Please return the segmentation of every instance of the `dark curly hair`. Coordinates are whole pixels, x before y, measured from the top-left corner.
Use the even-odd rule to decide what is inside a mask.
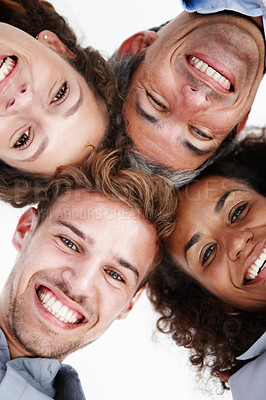
[[[199,373],[207,368],[212,377],[219,378],[223,388],[228,388],[221,378],[221,374],[229,370],[231,375],[244,364],[235,358],[247,350],[266,330],[266,313],[255,314],[244,311],[229,314],[214,295],[209,292],[195,280],[180,269],[174,262],[168,253],[162,262],[152,275],[148,283],[148,295],[155,308],[162,315],[156,324],[159,330],[170,335],[177,345],[191,349],[190,362],[197,367]],[[201,176],[222,176],[246,183],[262,195],[266,195],[265,157],[266,151],[266,139],[265,130],[261,129],[261,137],[248,137],[242,142],[238,144],[233,152],[204,170]]]
[[[116,80],[114,73],[106,60],[101,56],[99,52],[91,47],[84,48],[78,44],[76,36],[63,17],[58,14],[49,2],[41,0],[0,0],[0,21],[14,26],[35,37],[43,30],[52,30],[68,48],[74,53],[76,57],[67,59],[70,64],[83,76],[95,96],[102,100],[108,110],[110,123],[115,118]],[[0,160],[0,199],[10,203],[17,208],[34,202],[35,195],[34,191],[38,191],[38,188],[48,181],[42,176],[21,171],[8,165]],[[104,147],[109,143],[110,139],[107,135],[100,147]]]

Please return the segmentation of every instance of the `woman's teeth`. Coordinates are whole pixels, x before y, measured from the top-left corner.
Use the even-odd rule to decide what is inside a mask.
[[[14,68],[16,64],[16,63],[11,57],[7,57],[0,61],[1,65],[0,66],[0,82],[4,80],[12,71]]]
[[[80,322],[81,320],[78,315],[75,311],[62,304],[57,298],[50,293],[43,293],[40,288],[37,292],[37,294],[41,302],[46,310],[48,311],[61,321],[67,323],[72,324],[76,324]]]
[[[231,82],[222,75],[217,71],[201,60],[194,56],[190,56],[189,59],[190,63],[198,70],[202,72],[213,79],[216,82],[226,90],[230,91],[231,86]]]
[[[262,252],[258,259],[250,266],[246,274],[245,279],[249,281],[255,279],[258,274],[266,267],[266,262],[265,264],[266,258],[266,247],[265,247]]]

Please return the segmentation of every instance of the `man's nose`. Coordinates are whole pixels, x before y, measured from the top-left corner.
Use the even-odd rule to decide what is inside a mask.
[[[190,85],[185,85],[182,89],[181,94],[182,92],[182,96],[181,100],[186,109],[193,112],[197,113],[206,110],[211,104],[207,91],[207,89],[203,88],[204,87],[200,88],[193,87]]]
[[[246,230],[242,231],[234,231],[230,233],[227,232],[226,236],[225,237],[227,247],[227,251],[229,259],[233,261],[236,261],[247,248],[248,244],[248,242],[252,239],[253,235],[253,233],[249,230]]]
[[[62,273],[62,279],[70,289],[73,294],[79,296],[85,296],[92,295],[96,290],[97,285],[96,284],[99,268],[98,264],[96,259],[91,258],[88,260],[83,260],[77,261],[72,265],[66,267]]]
[[[19,86],[15,92],[10,96],[6,105],[6,109],[10,112],[15,112],[24,111],[28,109],[32,109],[32,108],[34,104],[34,98],[32,89],[30,85],[28,84],[24,84],[20,86]]]

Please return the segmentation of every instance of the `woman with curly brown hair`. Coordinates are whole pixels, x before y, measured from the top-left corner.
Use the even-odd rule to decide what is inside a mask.
[[[90,47],[84,48],[78,44],[76,36],[63,18],[58,14],[50,3],[42,0],[0,0],[0,128],[0,192],[3,199],[12,202],[13,191],[19,178],[24,179],[30,184],[38,177],[45,178],[52,176],[58,166],[78,163],[94,149],[101,147],[105,138],[109,121],[112,113],[115,89],[115,78],[108,64],[98,52]]]
[[[183,189],[177,219],[177,225],[166,246],[169,254],[154,274],[149,283],[149,296],[155,307],[162,315],[158,322],[159,329],[171,335],[177,344],[191,349],[191,362],[201,371],[208,367],[212,376],[220,378],[222,384],[225,389],[228,376],[234,399],[265,399],[264,370],[266,366],[266,294],[265,290],[266,274],[266,187],[265,170],[266,136],[259,140],[247,140],[237,147],[234,152],[205,170],[198,181]]]

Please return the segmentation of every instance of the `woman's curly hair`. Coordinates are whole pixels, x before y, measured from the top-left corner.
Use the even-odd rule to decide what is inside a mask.
[[[237,313],[226,313],[226,305],[222,307],[222,303],[195,280],[182,271],[174,262],[168,253],[162,262],[152,275],[148,283],[148,295],[155,308],[162,315],[156,324],[159,330],[170,335],[177,345],[190,349],[190,361],[201,372],[207,368],[211,376],[219,378],[223,388],[228,388],[221,378],[221,374],[228,370],[233,373],[244,364],[235,358],[247,350],[266,330],[266,313],[257,314],[241,311]],[[199,179],[203,176],[222,176],[244,182],[261,194],[266,196],[265,156],[266,152],[266,138],[265,131],[261,129],[260,136],[248,136],[243,142],[237,143],[234,151],[204,170]]]
[[[70,64],[83,76],[95,96],[102,100],[106,107],[109,114],[109,120],[111,124],[116,117],[116,103],[117,99],[116,90],[116,79],[111,67],[98,51],[89,46],[85,48],[79,45],[76,36],[63,17],[58,14],[49,2],[41,0],[0,0],[0,21],[14,26],[35,37],[43,30],[52,30],[68,48],[75,54],[75,58],[67,59]],[[38,174],[33,174],[21,171],[8,165],[0,160],[0,199],[10,203],[16,207],[21,207],[25,205],[33,203],[37,194],[38,197],[38,188],[43,186],[48,180]],[[105,142],[109,143],[109,138],[105,137],[100,147],[105,147]]]

